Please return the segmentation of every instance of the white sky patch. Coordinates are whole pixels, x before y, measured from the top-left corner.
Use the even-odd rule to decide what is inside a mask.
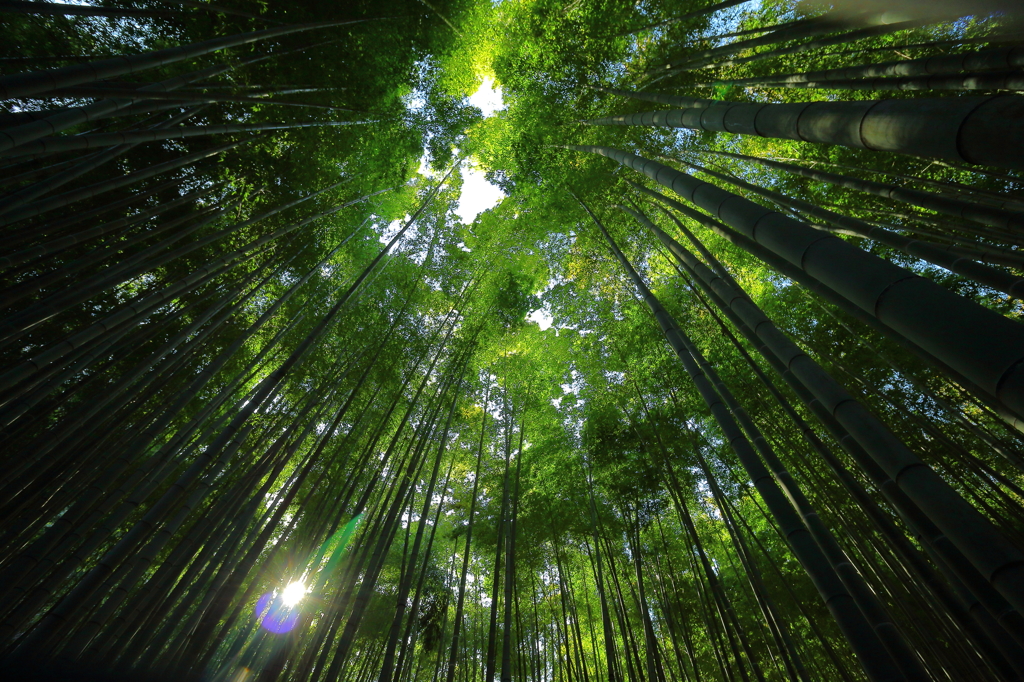
[[[418,173],[428,178],[432,179],[436,177],[436,173],[430,168],[428,161],[429,161],[428,157],[425,153],[420,159]]]
[[[422,110],[426,105],[425,93],[422,91],[417,89],[403,97],[404,102],[409,109],[416,111]]]
[[[526,319],[537,323],[542,331],[550,328],[553,322],[552,316],[543,308],[530,312]]]
[[[527,319],[538,324],[541,332],[553,326],[553,317],[549,302],[542,300],[542,307],[529,313]],[[558,283],[557,278],[552,278],[548,283],[540,294],[542,296],[551,290]],[[556,336],[558,331],[556,327]]]
[[[464,224],[472,223],[478,214],[497,205],[506,195],[496,186],[486,180],[482,171],[471,167],[463,168],[463,184],[456,213]]]
[[[382,244],[387,244],[397,233],[411,216],[407,215],[402,220],[395,220],[388,224],[381,232],[378,238]]]
[[[462,168],[463,184],[456,213],[464,224],[471,224],[480,213],[497,205],[506,195],[497,187],[486,180],[482,171],[468,164]],[[479,108],[485,117],[492,115],[504,107],[501,87],[496,85],[492,77],[485,76],[478,90],[467,98],[470,104]],[[421,173],[427,174],[423,170],[426,164],[421,160]]]
[[[495,83],[493,79],[489,76],[485,76],[478,90],[467,98],[470,104],[480,109],[485,117],[492,116],[495,112],[504,108],[503,96],[501,87]]]

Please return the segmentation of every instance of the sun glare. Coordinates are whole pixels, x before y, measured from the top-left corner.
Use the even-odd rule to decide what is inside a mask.
[[[282,602],[289,607],[296,605],[305,595],[306,589],[305,585],[300,581],[295,581],[286,586],[281,593]]]

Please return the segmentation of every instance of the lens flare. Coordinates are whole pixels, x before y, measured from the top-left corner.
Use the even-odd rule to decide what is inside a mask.
[[[275,634],[282,634],[291,631],[297,623],[299,614],[297,610],[285,605],[280,595],[268,592],[262,595],[257,602],[255,609],[255,615],[261,628]]]
[[[288,607],[294,607],[304,597],[306,590],[305,584],[300,581],[295,581],[286,586],[282,591],[281,595],[281,599],[284,605]]]
[[[294,629],[298,623],[300,612],[299,604],[309,590],[303,581],[293,581],[282,589],[264,593],[258,599],[254,609],[255,620],[263,630],[276,634],[284,634]],[[315,573],[325,557],[329,557],[322,570],[326,576],[333,575],[361,518],[361,514],[354,517],[340,530],[323,543],[311,562],[312,568],[308,568],[307,575]]]
[[[231,679],[231,682],[245,682],[248,678],[250,673],[250,669],[246,667],[241,667],[235,674]]]

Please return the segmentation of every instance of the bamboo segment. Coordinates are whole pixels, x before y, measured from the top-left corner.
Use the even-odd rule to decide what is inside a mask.
[[[874,629],[883,645],[907,679],[926,680],[930,677],[900,631],[820,518],[809,501],[745,410],[691,340],[684,333],[682,337],[690,354],[716,389],[757,451],[768,466],[781,489],[789,499],[822,552],[864,616]],[[621,207],[646,227],[658,233],[659,229],[643,213]]]
[[[365,124],[369,121],[357,121],[345,122],[329,121],[291,124],[218,125],[172,128],[167,130],[131,131],[120,133],[99,133],[57,138],[42,138],[31,143],[24,144],[9,152],[0,156],[14,157],[26,154],[61,152],[71,151],[116,145],[132,145],[154,141],[185,139],[213,135],[320,127],[327,127]]]
[[[962,97],[768,104],[736,103],[675,97],[675,104],[690,107],[685,109],[654,111],[601,118],[583,122],[592,125],[637,125],[682,128],[838,145],[858,149],[892,152],[927,158],[1013,169],[1024,169],[1024,161],[1017,152],[1024,144],[1024,96],[997,95],[986,97],[968,96]],[[989,133],[1000,129],[1001,135],[997,138]]]
[[[925,541],[925,548],[942,571],[956,578],[954,586],[960,584],[959,578],[970,584],[970,589],[963,587],[964,599],[973,617],[989,635],[1006,659],[1016,670],[1024,672],[1024,618],[999,596],[957,550],[949,545],[946,536],[926,518],[910,499],[900,493],[898,486],[871,459],[867,451],[859,446],[851,433],[821,403],[810,388],[785,362],[773,343],[766,342],[764,332],[756,333],[758,316],[742,314],[744,310],[756,310],[756,307],[693,235],[687,231],[687,236],[716,269],[716,273],[712,273],[663,232],[657,231],[658,236],[683,266],[693,274],[703,289],[789,385],[868,475],[874,484],[897,510],[918,538]],[[824,448],[816,448],[850,489],[856,490],[856,485],[839,461]],[[734,306],[737,299],[743,299],[747,305],[742,308]],[[880,517],[882,525],[889,523]]]
[[[687,349],[685,337],[671,317],[642,281],[600,222],[591,212],[591,217],[600,228],[610,247],[655,317],[671,347],[683,363],[729,442],[744,466],[758,491],[779,523],[792,550],[814,583],[824,603],[829,609],[871,680],[892,680],[903,679],[898,669],[825,558],[769,473],[763,466],[709,381]]]
[[[224,144],[185,155],[176,159],[147,167],[115,178],[24,205],[0,217],[0,225],[8,225],[67,206],[81,200],[91,198],[154,176],[224,152],[247,142],[248,139]]]
[[[924,347],[934,349],[952,363],[981,377],[979,370],[990,359],[996,343],[1005,343],[1004,333],[1016,339],[1024,333],[1015,323],[960,298],[831,236],[823,236],[820,232],[657,163],[608,147],[575,147],[579,150],[603,154],[643,173],[737,227],[743,233],[840,291],[848,287],[851,300]],[[887,428],[854,400],[798,348],[771,327],[761,313],[751,310],[749,325],[773,345],[789,367],[871,455],[887,474],[936,524],[1019,613],[1024,610],[1024,555],[952,488],[903,445]],[[985,355],[965,344],[955,353],[946,333],[927,338],[925,329],[965,323],[977,339],[983,335],[982,319],[991,324],[991,343]],[[1006,355],[992,367],[1000,378],[1015,376],[1020,360],[1012,356],[1024,347],[1024,340],[1006,348]],[[898,316],[886,315],[889,298],[897,299],[901,285],[907,287],[906,300]],[[1012,392],[999,392],[1003,401],[1020,411]],[[827,254],[828,268],[814,265],[818,254]],[[867,302],[871,291],[877,299],[886,298],[886,306]],[[960,308],[969,320],[955,321]],[[868,272],[874,282],[863,282]],[[755,229],[763,220],[767,229]],[[738,299],[734,303],[742,307],[748,304]],[[929,296],[943,303],[928,303]],[[921,328],[912,331],[911,321]],[[809,255],[816,246],[821,250]]]
[[[57,15],[101,16],[110,17],[168,17],[178,15],[178,12],[163,10],[146,10],[123,8],[111,8],[79,5],[63,3],[54,3],[37,0],[28,1],[24,0],[0,0],[0,12],[10,12],[30,14]]]
[[[33,184],[19,191],[6,196],[0,199],[0,215],[8,212],[78,178],[114,158],[132,149],[135,145],[123,144],[91,156],[70,168],[47,179]],[[196,107],[185,111],[153,127],[160,128],[172,126],[182,122],[197,114],[204,107]]]
[[[785,74],[721,81],[730,85],[778,85],[830,80],[841,80],[948,75],[966,72],[1010,70],[1024,66],[1024,46],[1017,45],[955,54],[930,56],[916,59],[894,61],[791,74]]]
[[[80,124],[109,117],[120,111],[133,106],[135,99],[105,99],[84,106],[72,107],[56,111],[42,118],[0,130],[0,151],[5,152],[43,137],[57,133]],[[208,77],[220,75],[230,71],[233,67],[228,64],[220,64],[197,71],[163,80],[140,88],[139,92],[163,92],[172,91],[185,85]],[[261,58],[253,58],[245,61],[250,64],[257,62]]]
[[[763,196],[780,205],[787,206],[825,220],[833,226],[822,226],[829,231],[842,234],[849,234],[878,241],[910,255],[930,262],[970,278],[979,283],[1018,298],[1024,297],[1024,279],[975,262],[987,258],[984,251],[952,246],[938,245],[922,240],[911,239],[882,228],[831,211],[801,200],[788,198],[780,194],[693,164],[687,164],[695,169]]]
[[[968,73],[960,75],[941,76],[856,79],[832,79],[780,84],[772,87],[844,90],[891,91],[952,90],[956,91],[979,90],[1004,90],[1016,92],[1024,90],[1024,76],[1017,71],[990,73]]]
[[[69,247],[138,223],[177,207],[205,197],[217,189],[217,186],[186,195],[162,204],[157,207],[126,218],[122,218],[20,251],[0,259],[0,268],[14,267],[35,259],[51,255]],[[12,301],[9,289],[5,294],[3,303],[8,306]],[[89,264],[96,262],[89,258],[83,258]],[[96,258],[102,257],[99,253]],[[155,234],[151,232],[146,235]]]
[[[189,45],[170,48],[44,71],[39,71],[0,77],[0,98],[6,99],[23,98],[61,88],[135,73],[184,60],[191,59],[224,49],[293,33],[358,23],[358,20],[352,20],[287,26],[216,38]]]
[[[1024,213],[1015,210],[982,205],[968,200],[942,196],[933,193],[886,183],[876,182],[803,167],[778,161],[728,153],[723,152],[722,156],[755,162],[766,167],[777,169],[814,180],[883,197],[940,213],[1015,232],[1024,231]]]
[[[643,76],[648,77],[665,72],[673,74],[686,70],[701,68],[712,63],[716,57],[730,55],[747,49],[784,42],[789,40],[809,38],[840,32],[844,29],[865,22],[873,22],[876,18],[869,12],[849,19],[828,14],[774,30],[766,35],[735,42],[687,55],[671,60],[659,69],[647,72]],[[894,24],[869,27],[834,36],[833,41],[841,43],[849,42],[862,35],[867,36],[889,32],[916,25],[917,21],[907,21]],[[776,49],[772,53],[788,54],[789,52]]]
[[[656,162],[607,147],[572,147],[604,155],[645,174],[731,225],[741,233],[846,297],[852,303],[963,374],[1017,415],[1024,414],[1024,390],[1018,389],[1018,382],[1024,382],[1024,368],[1019,364],[1024,358],[1024,327],[994,312],[962,298],[906,270],[860,250],[848,243]]]
[[[1024,674],[1024,650],[1014,642],[972,595],[963,587],[959,597],[955,596],[920,552],[910,544],[902,533],[804,420],[793,408],[789,401],[749,355],[725,324],[701,298],[702,305],[715,317],[716,321],[755,374],[794,423],[816,454],[826,461],[837,479],[868,515],[872,523],[886,538],[890,544],[913,569],[970,638],[977,643],[991,663],[1005,676]],[[680,264],[742,334],[758,351],[779,375],[785,377],[786,371],[777,358],[697,274],[681,259]],[[733,283],[720,265],[694,237],[692,241],[718,275]],[[694,236],[677,222],[688,238]]]

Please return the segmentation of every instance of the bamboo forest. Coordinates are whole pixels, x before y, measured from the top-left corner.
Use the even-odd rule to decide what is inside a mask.
[[[1024,682],[1024,1],[995,0],[0,0],[0,676],[13,680],[260,682]]]

